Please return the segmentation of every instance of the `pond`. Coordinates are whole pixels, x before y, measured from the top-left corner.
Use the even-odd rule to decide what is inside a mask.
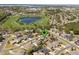
[[[39,20],[41,20],[41,17],[24,17],[22,18],[21,18],[18,20],[22,23],[24,23],[28,24],[33,23]]]

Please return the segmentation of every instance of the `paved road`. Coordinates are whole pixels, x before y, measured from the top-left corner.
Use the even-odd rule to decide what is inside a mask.
[[[61,54],[63,51],[74,46],[68,45],[66,45],[68,46],[64,46],[66,47],[61,49],[62,50],[57,51],[55,55]]]
[[[65,38],[62,37],[57,35],[54,33],[53,35],[57,37],[57,39],[63,42],[65,42],[69,44],[70,46],[65,48],[63,49],[62,49],[55,54],[60,54],[58,53],[63,51],[61,50],[65,50],[65,49],[70,47],[71,46],[72,48],[72,46],[78,48],[79,50],[79,47],[74,43],[72,43]]]
[[[79,55],[79,51],[74,51],[69,53],[72,55]]]
[[[69,21],[65,24],[69,23],[78,22],[79,20],[79,19],[76,19],[72,21]]]

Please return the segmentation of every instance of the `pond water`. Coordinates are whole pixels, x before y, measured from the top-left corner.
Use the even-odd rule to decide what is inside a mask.
[[[22,23],[24,23],[28,24],[33,23],[39,20],[41,20],[41,18],[39,17],[23,17],[25,18],[20,18],[20,20],[18,20]]]

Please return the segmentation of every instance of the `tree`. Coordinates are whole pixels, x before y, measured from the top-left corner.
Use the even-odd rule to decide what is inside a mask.
[[[0,41],[1,43],[4,39],[0,33]]]

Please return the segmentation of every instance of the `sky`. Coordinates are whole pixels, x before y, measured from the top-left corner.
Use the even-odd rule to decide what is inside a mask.
[[[79,0],[0,0],[0,4],[79,4]]]

